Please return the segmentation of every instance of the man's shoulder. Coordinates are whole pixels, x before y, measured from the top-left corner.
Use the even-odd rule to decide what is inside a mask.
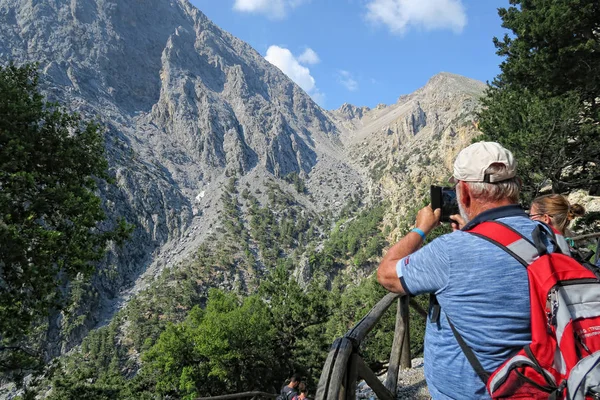
[[[295,389],[290,387],[286,385],[285,385],[282,390],[282,393],[288,394],[293,393],[297,393]]]
[[[510,227],[520,233],[524,236],[531,236],[534,229],[539,223],[528,218],[520,216],[508,216],[510,217],[505,217],[494,220],[487,221],[481,222],[481,224],[499,222]],[[451,240],[463,240],[467,237],[473,237],[473,235],[469,234],[469,231],[464,231],[456,231],[446,236]]]
[[[437,238],[430,243],[432,250],[436,248],[449,248],[453,249],[457,246],[463,247],[471,244],[474,246],[481,246],[482,244],[478,237],[466,231],[459,230],[443,235]],[[525,237],[530,238],[533,231],[537,224],[536,222],[524,217],[517,216],[502,218],[497,220],[511,227]]]
[[[458,230],[453,232],[440,236],[433,240],[433,241],[429,243],[438,246],[453,246],[460,242],[468,241],[472,239],[473,235],[472,235],[465,231]]]
[[[499,219],[498,221],[507,225],[516,230],[520,233],[525,236],[530,236],[537,225],[538,227],[540,224],[539,222],[532,220],[528,218],[514,216],[512,217],[508,217]]]

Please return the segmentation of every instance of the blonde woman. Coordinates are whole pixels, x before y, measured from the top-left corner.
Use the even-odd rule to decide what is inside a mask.
[[[564,253],[569,254],[569,247],[564,238],[567,232],[568,226],[573,219],[584,215],[585,211],[584,207],[578,204],[570,204],[568,200],[565,196],[557,194],[551,194],[538,197],[533,200],[530,210],[530,219],[540,221],[545,223],[554,229],[557,236],[559,246]]]

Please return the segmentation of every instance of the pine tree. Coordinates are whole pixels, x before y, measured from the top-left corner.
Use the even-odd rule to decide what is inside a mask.
[[[96,194],[97,180],[108,180],[103,137],[97,123],[84,123],[79,115],[68,113],[56,104],[46,102],[38,90],[38,75],[36,65],[18,66],[0,67],[0,321],[0,372],[19,371],[32,366],[32,361],[39,359],[39,354],[22,344],[51,310],[60,310],[68,293],[68,281],[78,276],[89,277],[94,270],[95,263],[103,257],[108,241],[125,238],[130,228],[123,222],[116,229],[101,231],[98,224],[106,219],[99,198]]]
[[[484,134],[483,139],[501,142],[515,153],[520,163],[520,173],[524,180],[526,194],[530,197],[536,196],[546,186],[550,186],[553,192],[563,193],[600,184],[600,146],[597,141],[600,133],[600,4],[595,0],[510,0],[511,8],[498,10],[504,27],[513,32],[502,39],[494,38],[497,54],[505,58],[500,67],[501,73],[490,86],[483,101],[484,109],[480,115],[480,127]]]

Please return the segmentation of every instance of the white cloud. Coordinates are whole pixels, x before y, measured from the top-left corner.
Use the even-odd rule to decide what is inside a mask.
[[[270,18],[277,19],[285,18],[290,10],[310,0],[235,0],[233,8],[234,10],[242,12],[257,13],[264,14]]]
[[[312,65],[320,63],[320,59],[318,55],[313,49],[309,48],[307,48],[304,52],[303,54],[298,57],[298,61],[303,64],[304,64]]]
[[[427,30],[446,29],[450,29],[457,33],[461,33],[467,23],[467,18],[464,6],[461,0],[368,0],[367,7],[367,19],[376,23],[382,23],[386,25],[392,33],[399,34],[405,33],[409,27],[418,27]]]
[[[358,82],[354,79],[352,73],[348,72],[350,71],[341,70],[339,71],[338,72],[338,82],[345,86],[347,90],[352,91],[356,91],[359,87]]]
[[[289,49],[280,47],[275,45],[273,45],[268,48],[265,59],[277,67],[312,97],[315,101],[323,106],[325,97],[323,93],[317,88],[315,79],[311,74],[309,68],[306,67],[300,64],[299,59],[295,57]]]
[[[303,89],[307,92],[314,90],[315,86],[315,80],[310,73],[309,68],[302,66],[289,49],[273,45],[268,48],[265,58],[267,61],[276,66]]]

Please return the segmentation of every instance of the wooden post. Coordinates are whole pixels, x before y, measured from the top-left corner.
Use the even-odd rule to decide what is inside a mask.
[[[356,400],[356,389],[358,378],[358,362],[357,358],[360,357],[355,353],[351,355],[347,372],[346,381],[345,388],[346,386],[346,395],[345,400]]]
[[[422,317],[426,319],[428,318],[428,314],[417,302],[414,298],[410,298],[410,302],[409,300],[410,305],[412,308],[414,310],[422,316]]]
[[[340,393],[344,384],[349,361],[353,351],[353,345],[352,341],[345,337],[336,340],[332,346],[320,379],[317,389],[316,400],[339,399]]]
[[[330,399],[340,398],[340,396],[344,395],[343,386],[345,383],[345,378],[350,357],[353,350],[353,344],[348,338],[342,338],[341,343],[334,367],[332,371],[328,394],[327,398]]]
[[[368,367],[364,363],[360,357],[356,355],[361,343],[391,305],[396,303],[400,295],[395,293],[388,293],[352,328],[348,331],[344,337],[336,340],[330,350],[318,384],[315,400],[340,399],[349,400],[354,398],[356,390],[357,373],[369,383],[370,379],[375,387],[371,386],[379,397],[385,399],[393,399],[393,395],[385,387]],[[406,295],[406,301],[400,304],[402,319],[402,325],[407,329],[408,299]],[[400,349],[408,347],[409,367],[410,365],[410,344],[403,346],[396,346]],[[399,335],[402,340],[407,340],[406,330]],[[402,350],[400,350],[400,365],[402,365]],[[362,367],[363,373],[359,372]]]
[[[402,312],[402,304],[401,299],[407,296],[398,299],[397,304],[396,322],[393,341],[390,356],[387,377],[385,382],[385,386],[392,394],[396,394],[399,369],[400,365],[401,351],[403,346],[404,332],[404,326]]]
[[[337,338],[332,345],[324,366],[322,372],[317,388],[316,399],[320,400],[327,399],[327,395],[329,387],[332,372],[341,343],[341,338]]]
[[[400,298],[401,318],[403,323],[404,329],[404,336],[402,342],[402,349],[401,353],[400,364],[401,368],[406,369],[411,368],[411,361],[410,338],[409,309],[409,303],[410,299],[409,296],[404,296]]]

